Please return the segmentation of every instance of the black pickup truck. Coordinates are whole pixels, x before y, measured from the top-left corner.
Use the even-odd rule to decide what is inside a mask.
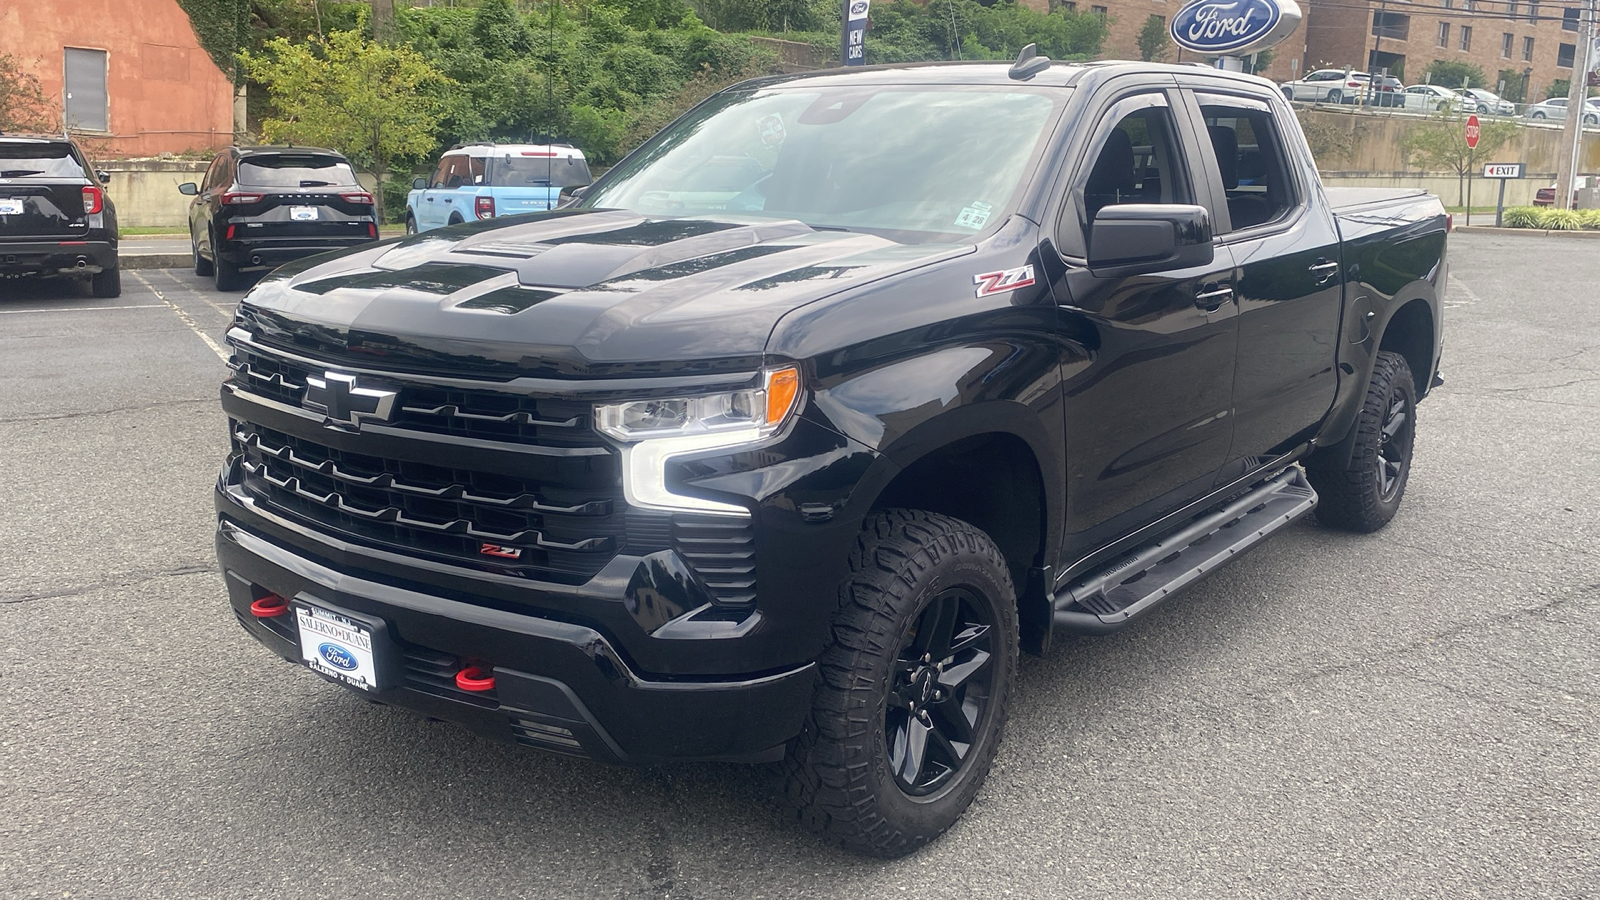
[[[233,446],[216,487],[217,547],[233,609],[251,635],[280,655],[373,698],[536,748],[623,763],[711,760],[781,763],[799,820],[862,853],[901,855],[943,833],[975,797],[997,751],[1020,651],[1045,652],[1054,634],[1111,632],[1314,508],[1327,525],[1369,533],[1393,517],[1406,487],[1418,402],[1437,381],[1448,217],[1424,192],[1325,190],[1292,112],[1272,83],[1216,70],[1134,63],[1051,64],[1037,61],[865,69],[750,81],[711,97],[633,153],[565,210],[447,228],[281,268],[244,297],[230,333],[232,374],[221,389]]]

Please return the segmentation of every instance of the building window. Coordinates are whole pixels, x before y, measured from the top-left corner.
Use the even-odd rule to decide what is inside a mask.
[[[1474,0],[1462,0],[1462,4],[1461,9],[1464,11],[1472,11],[1474,7]]]
[[[1057,8],[1066,10],[1066,11],[1075,13],[1077,9],[1077,5],[1076,0],[1062,0],[1064,1],[1059,3]]]
[[[1533,59],[1535,37],[1527,36],[1523,38],[1522,53],[1522,60],[1531,62]]]
[[[1108,7],[1101,5],[1092,5],[1090,9],[1092,14],[1104,20],[1108,17]]]
[[[1442,0],[1442,4],[1443,8],[1448,9],[1453,8],[1453,0]]]
[[[1573,67],[1575,54],[1575,44],[1567,43],[1562,43],[1558,45],[1558,52],[1557,63],[1558,67],[1569,68]]]
[[[1580,10],[1576,8],[1563,8],[1562,30],[1578,32],[1580,24]]]
[[[1465,51],[1471,50],[1472,27],[1464,25],[1460,27],[1459,49]]]
[[[1438,28],[1437,45],[1442,48],[1449,47],[1450,24],[1446,22],[1440,22]]]
[[[1379,37],[1400,40],[1407,40],[1409,36],[1409,15],[1397,13],[1374,12],[1371,33]]]
[[[64,71],[65,80],[64,93],[65,119],[69,128],[102,132],[109,132],[109,115],[106,79],[107,73],[107,51],[66,47],[64,51],[65,56]]]
[[[1519,10],[1519,4],[1518,0],[1509,0],[1507,7],[1507,17],[1513,19],[1517,18]]]
[[[1501,52],[1501,57],[1508,59],[1511,57],[1514,43],[1514,35],[1510,33],[1503,33]]]
[[[1530,21],[1536,21],[1539,16],[1539,0],[1528,0],[1527,9],[1527,19]]]

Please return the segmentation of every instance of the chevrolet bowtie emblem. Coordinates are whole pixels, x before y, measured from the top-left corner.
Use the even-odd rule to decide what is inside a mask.
[[[328,424],[358,427],[363,420],[389,421],[398,392],[357,386],[356,375],[329,371],[321,378],[307,377],[307,388],[302,405],[307,409],[325,414]]]

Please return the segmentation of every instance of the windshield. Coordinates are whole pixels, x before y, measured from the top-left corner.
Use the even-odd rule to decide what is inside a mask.
[[[576,158],[562,158],[540,155],[531,152],[489,158],[489,183],[493,186],[524,187],[552,187],[563,188],[588,185],[592,180],[585,160]]]
[[[254,155],[240,159],[238,181],[242,185],[266,187],[308,187],[357,184],[356,176],[348,163],[332,157],[308,155]]]
[[[1064,91],[1051,92],[940,86],[936,91],[877,86],[725,93],[686,115],[611,173],[581,205],[590,208],[626,209],[645,215],[684,216],[729,213],[798,220],[814,227],[869,231],[908,241],[966,239],[1004,220]]]
[[[9,145],[0,144],[0,178],[44,177],[49,178],[81,178],[86,177],[83,169],[67,144],[46,144],[29,143]]]

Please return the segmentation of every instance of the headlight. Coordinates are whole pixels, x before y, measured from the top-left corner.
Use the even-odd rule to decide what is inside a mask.
[[[623,443],[625,497],[631,505],[645,509],[747,515],[745,507],[671,493],[665,482],[665,465],[673,457],[692,452],[731,448],[761,440],[779,429],[797,405],[800,383],[799,370],[793,366],[765,372],[762,387],[693,397],[658,399],[596,405],[595,423],[598,431]]]

